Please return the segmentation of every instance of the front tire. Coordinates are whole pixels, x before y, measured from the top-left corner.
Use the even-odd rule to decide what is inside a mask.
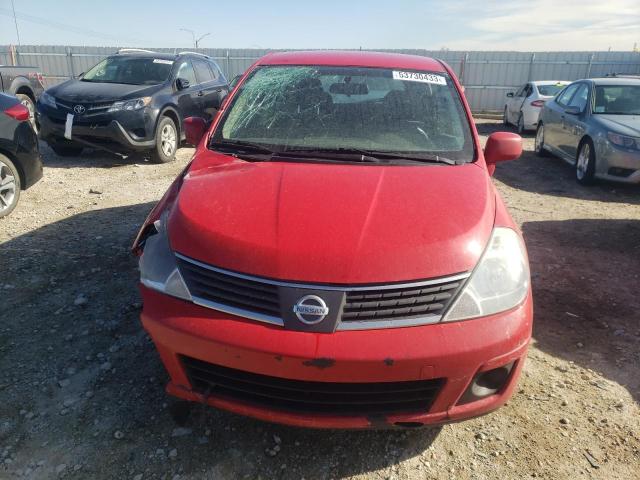
[[[19,173],[14,164],[5,156],[0,154],[0,218],[7,216],[13,211],[17,204],[19,199],[21,187]]]
[[[36,134],[38,130],[37,128],[35,113],[36,110],[34,102],[31,97],[25,94],[16,94],[16,96],[22,105],[24,105],[29,111],[29,121]]]
[[[544,125],[540,122],[536,130],[535,143],[534,149],[537,155],[541,157],[548,157],[549,153],[544,148]]]
[[[583,185],[593,185],[595,178],[596,161],[595,150],[593,144],[588,138],[581,144],[576,158],[575,169],[577,182]]]
[[[159,122],[156,131],[155,140],[156,144],[152,154],[152,161],[156,163],[168,163],[174,161],[178,145],[178,130],[173,120],[166,116],[162,116]]]

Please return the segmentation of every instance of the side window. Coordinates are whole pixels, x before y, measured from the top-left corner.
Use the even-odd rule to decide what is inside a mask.
[[[533,92],[533,88],[531,84],[527,84],[525,90],[525,94],[524,96],[528,98]]]
[[[207,63],[201,60],[194,59],[193,62],[195,69],[196,75],[199,83],[206,83],[214,80],[213,74]]]
[[[580,84],[579,89],[570,101],[568,106],[573,107],[578,107],[581,113],[583,112],[587,104],[588,92],[588,86],[585,84]]]
[[[212,62],[208,62],[208,65],[212,73],[215,80],[217,80],[221,77],[220,72],[216,64]]]
[[[557,103],[563,106],[567,106],[571,98],[580,85],[581,84],[572,84],[565,89],[562,93],[560,93],[556,100]]]
[[[195,85],[198,83],[196,79],[195,73],[190,61],[185,59],[179,66],[176,74],[176,78],[181,78],[185,79],[189,81],[190,85]]]

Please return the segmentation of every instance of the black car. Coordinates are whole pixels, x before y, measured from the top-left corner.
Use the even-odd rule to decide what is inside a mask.
[[[0,93],[0,217],[4,217],[13,211],[19,199],[20,191],[28,188],[38,181],[42,176],[43,171],[38,146],[37,136],[30,122],[30,112],[21,102],[18,98]]]
[[[194,116],[211,120],[228,92],[228,84],[218,65],[208,56],[191,52],[167,54],[136,50],[126,50],[106,58],[77,79],[72,79],[46,90],[41,96],[37,105],[40,134],[56,153],[62,156],[77,156],[85,146],[104,149],[124,154],[136,151],[149,152],[153,160],[160,163],[172,161],[184,135],[183,119]]]

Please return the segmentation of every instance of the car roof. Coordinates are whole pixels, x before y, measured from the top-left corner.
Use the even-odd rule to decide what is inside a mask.
[[[294,52],[279,52],[266,55],[258,61],[258,65],[313,65],[394,68],[413,70],[423,70],[439,72],[446,72],[445,68],[439,61],[429,57],[421,56],[379,52],[351,51],[296,51]]]
[[[109,56],[112,57],[127,57],[148,58],[168,60],[174,60],[179,57],[184,56],[193,56],[201,58],[212,59],[204,54],[200,54],[196,52],[187,52],[165,53],[155,52],[133,51],[118,53]]]
[[[604,78],[596,78],[588,79],[597,85],[640,85],[640,78],[616,77],[608,77]]]
[[[530,83],[537,86],[539,85],[543,86],[544,85],[559,85],[557,84],[567,85],[571,83],[570,81],[560,80],[542,80],[538,81],[532,81],[528,83]]]

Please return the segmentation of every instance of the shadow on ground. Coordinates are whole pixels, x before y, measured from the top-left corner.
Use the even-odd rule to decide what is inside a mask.
[[[640,220],[583,219],[578,220],[529,222],[523,224],[523,231],[529,252],[535,303],[534,337],[540,349],[552,355],[601,372],[605,377],[627,387],[636,400],[640,400],[640,378],[636,369],[640,362],[640,296],[637,291],[640,284]]]
[[[11,279],[10,295],[4,299],[0,351],[0,418],[7,420],[0,430],[0,444],[15,444],[18,462],[46,459],[46,465],[71,464],[81,458],[84,466],[81,471],[68,473],[65,478],[129,478],[144,471],[144,478],[169,472],[195,478],[308,478],[337,478],[377,470],[421,454],[434,441],[440,430],[345,432],[312,431],[267,424],[197,405],[185,425],[190,431],[187,435],[171,436],[176,426],[170,415],[165,392],[166,374],[153,346],[139,324],[136,261],[129,252],[132,239],[153,204],[140,205],[97,210],[76,215],[12,239],[0,245],[0,256],[7,264],[3,279]],[[275,446],[274,435],[280,436],[282,451],[272,459],[264,451]],[[22,410],[36,413],[30,421],[16,413]],[[174,448],[176,459],[167,458]]]
[[[141,153],[135,153],[125,156],[119,155],[102,150],[87,148],[83,149],[80,155],[65,157],[57,155],[45,142],[40,141],[40,150],[43,155],[45,166],[49,168],[73,168],[77,167],[92,168],[112,168],[137,164],[145,164],[150,163],[148,155]]]

